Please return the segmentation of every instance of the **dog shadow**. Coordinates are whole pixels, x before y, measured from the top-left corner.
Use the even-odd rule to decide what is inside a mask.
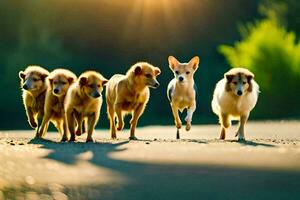
[[[87,161],[96,166],[108,169],[114,173],[120,174],[126,178],[126,183],[118,184],[119,183],[97,185],[65,186],[65,194],[76,199],[122,199],[126,200],[139,199],[150,200],[155,199],[159,200],[166,199],[241,199],[248,195],[250,200],[253,196],[257,199],[280,199],[288,198],[292,199],[297,197],[296,193],[290,193],[291,188],[286,182],[292,183],[294,189],[299,186],[300,173],[295,172],[275,171],[264,169],[249,169],[241,167],[228,167],[204,164],[165,163],[147,162],[140,160],[136,161],[119,159],[112,157],[110,153],[126,151],[128,149],[122,146],[132,141],[126,140],[118,140],[114,141],[108,140],[98,141],[95,143],[75,142],[71,143],[63,143],[50,140],[40,140],[33,139],[29,143],[38,145],[42,148],[49,150],[49,154],[44,157],[46,159],[52,159],[71,166],[76,164],[78,160],[78,155],[90,151],[93,153],[93,157]],[[250,141],[239,143],[243,145],[259,146],[260,145],[270,147],[273,145]],[[184,142],[209,143],[214,141],[204,140],[189,140],[181,139]],[[138,142],[148,142],[150,146],[154,140],[138,140]],[[227,192],[232,190],[233,184],[235,187],[235,193]],[[268,181],[268,188],[266,191],[265,181]]]
[[[276,147],[275,145],[261,142],[257,142],[249,140],[244,140],[240,141],[236,140],[228,140],[229,142],[236,143],[246,146],[256,146],[271,147]]]

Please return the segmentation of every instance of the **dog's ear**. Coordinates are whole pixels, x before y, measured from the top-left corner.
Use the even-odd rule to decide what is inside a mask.
[[[188,64],[196,71],[199,65],[200,59],[198,56],[193,57],[191,60],[190,60]]]
[[[138,65],[137,65],[134,70],[135,75],[140,75],[142,72],[142,67]]]
[[[68,81],[70,85],[71,84],[75,81],[73,77],[68,77]]]
[[[254,77],[254,75],[252,74],[248,74],[247,76],[246,74],[248,84],[249,86],[247,90],[248,92],[252,92],[253,88],[252,80]]]
[[[230,83],[231,83],[234,77],[234,75],[232,74],[227,74],[227,72],[224,76],[226,80],[225,86],[225,90],[228,92],[229,91],[231,91]]]
[[[158,76],[161,72],[161,70],[157,67],[156,66],[154,70],[155,76]]]
[[[41,74],[40,76],[42,81],[44,82],[46,78],[47,78],[49,74]]]
[[[175,70],[174,69],[179,63],[179,61],[173,56],[169,56],[168,58],[169,66],[171,70]]]
[[[81,77],[79,81],[79,83],[80,87],[81,87],[87,84],[87,77]]]
[[[103,79],[102,82],[102,86],[105,86],[108,82],[108,80],[107,79]]]
[[[53,78],[48,77],[50,78],[48,78],[49,84],[49,86],[52,87],[53,83]]]
[[[22,80],[24,80],[26,76],[26,74],[22,71],[20,71],[19,74],[19,78]]]
[[[232,81],[234,77],[234,75],[232,74],[227,74],[227,72],[224,76],[227,82],[228,83],[232,82]]]

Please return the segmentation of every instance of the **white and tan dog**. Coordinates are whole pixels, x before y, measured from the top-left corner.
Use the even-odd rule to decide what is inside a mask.
[[[178,111],[183,112],[184,109],[187,109],[187,115],[185,119],[186,123],[186,129],[188,132],[191,128],[191,125],[193,114],[196,109],[196,94],[197,90],[194,81],[193,77],[195,72],[198,68],[199,62],[200,60],[198,56],[193,57],[188,63],[180,63],[174,56],[169,56],[168,60],[170,68],[174,74],[174,79],[172,79],[168,85],[167,94],[172,110],[175,121],[175,124],[177,128],[177,139],[180,139],[179,130],[183,126],[179,116]]]
[[[213,99],[211,105],[214,113],[219,116],[219,121],[221,125],[221,130],[220,139],[225,139],[226,133],[226,129],[230,127],[231,123],[231,120],[238,120],[240,121],[236,136],[238,136],[238,141],[245,141],[244,132],[244,127],[248,119],[250,112],[255,106],[257,102],[259,92],[259,88],[258,84],[254,80],[254,74],[248,70],[243,68],[233,68],[224,74],[224,78],[218,82],[214,91]]]

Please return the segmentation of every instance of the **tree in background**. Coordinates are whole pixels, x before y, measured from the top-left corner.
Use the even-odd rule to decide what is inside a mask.
[[[225,56],[227,61],[233,67],[243,66],[249,69],[255,73],[257,82],[260,84],[262,93],[254,115],[264,118],[275,118],[300,117],[300,67],[300,43],[296,41],[296,34],[291,31],[287,31],[284,25],[284,13],[286,12],[287,6],[281,2],[271,4],[271,1],[268,1],[260,7],[260,12],[264,13],[265,18],[254,23],[249,23],[239,29],[243,40],[237,42],[232,46],[222,44],[219,48],[220,52]]]

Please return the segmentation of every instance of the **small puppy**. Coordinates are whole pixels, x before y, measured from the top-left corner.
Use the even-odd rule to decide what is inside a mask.
[[[38,127],[39,125],[38,120],[42,118],[44,114],[44,108],[46,89],[47,89],[46,78],[49,74],[49,72],[45,69],[39,66],[29,66],[24,70],[26,71],[20,71],[19,73],[19,77],[21,80],[23,102],[28,120],[29,124],[32,128],[36,129],[36,137],[39,137],[38,132]]]
[[[221,130],[220,139],[225,139],[226,130],[231,124],[231,120],[238,120],[240,121],[236,136],[238,136],[238,141],[245,141],[244,132],[244,127],[248,119],[250,112],[256,104],[258,97],[259,92],[259,88],[258,84],[254,80],[254,74],[248,70],[243,68],[233,68],[224,74],[224,78],[218,82],[214,91],[213,99],[211,105],[214,113],[219,116],[219,121],[221,125]]]
[[[50,73],[47,79],[48,88],[46,94],[43,120],[41,126],[39,130],[39,136],[42,137],[44,136],[48,129],[49,121],[53,123],[59,132],[62,137],[62,141],[67,141],[67,126],[65,116],[64,102],[66,94],[69,88],[77,79],[76,75],[70,71],[65,69],[56,69]]]
[[[73,84],[69,89],[65,100],[65,104],[66,116],[68,123],[68,128],[70,132],[71,136],[70,141],[75,141],[75,135],[81,135],[83,121],[86,117],[88,126],[87,129],[88,134],[87,137],[86,142],[93,142],[92,134],[99,119],[100,114],[100,110],[103,102],[101,93],[103,90],[104,85],[109,81],[98,73],[94,71],[87,71],[80,75],[76,83]],[[77,133],[74,132],[77,124]]]
[[[200,60],[198,56],[193,57],[188,63],[180,63],[173,55],[168,57],[169,66],[173,73],[175,77],[169,82],[167,90],[167,96],[170,102],[170,103],[175,121],[175,124],[177,128],[177,139],[180,139],[179,130],[183,126],[179,116],[178,111],[183,112],[184,109],[187,109],[187,115],[185,119],[186,123],[186,129],[188,132],[191,128],[192,117],[194,112],[196,109],[196,94],[197,90],[196,86],[194,82],[193,76],[195,72],[198,68],[199,62]]]
[[[115,140],[116,136],[115,118],[117,115],[117,130],[120,131],[124,128],[124,123],[123,119],[125,113],[132,113],[132,118],[130,122],[131,126],[130,135],[129,139],[136,140],[135,134],[135,130],[137,125],[138,120],[144,111],[144,110],[149,99],[150,93],[149,87],[156,88],[160,85],[159,84],[156,78],[161,72],[159,68],[155,67],[148,63],[144,62],[139,62],[134,65],[127,71],[126,75],[117,74],[112,77],[107,84],[106,97],[108,117],[109,117],[110,123],[111,138]]]

